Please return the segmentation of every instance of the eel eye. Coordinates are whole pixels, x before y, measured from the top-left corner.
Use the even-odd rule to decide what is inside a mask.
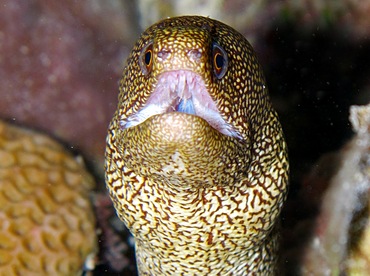
[[[213,67],[215,75],[218,79],[221,79],[225,74],[227,70],[228,62],[227,55],[223,48],[221,48],[218,44],[214,43],[212,51]]]
[[[139,61],[142,72],[146,75],[150,73],[152,69],[153,61],[153,43],[151,43],[146,46],[143,49],[140,55],[140,59]]]

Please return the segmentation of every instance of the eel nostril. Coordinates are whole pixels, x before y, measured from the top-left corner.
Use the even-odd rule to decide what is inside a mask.
[[[170,54],[171,52],[168,50],[162,50],[158,52],[157,56],[159,60],[163,60],[167,59],[167,58]]]
[[[198,62],[199,62],[202,56],[202,49],[192,49],[187,52],[188,57],[192,60]]]

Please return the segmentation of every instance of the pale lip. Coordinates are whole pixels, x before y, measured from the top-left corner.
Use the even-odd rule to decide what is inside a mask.
[[[233,126],[227,123],[221,116],[215,103],[209,94],[201,76],[193,72],[185,70],[178,70],[163,73],[159,76],[157,84],[153,92],[144,107],[138,112],[121,121],[120,124],[122,129],[133,127],[139,124],[154,115],[172,112],[180,112],[195,115],[207,121],[213,128],[226,135],[234,137],[241,137],[241,135],[235,130]]]

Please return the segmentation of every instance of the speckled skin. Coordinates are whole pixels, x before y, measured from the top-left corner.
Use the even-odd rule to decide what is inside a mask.
[[[106,152],[106,183],[118,214],[135,237],[139,275],[271,275],[275,273],[278,247],[277,236],[278,217],[287,194],[288,172],[287,150],[279,120],[270,102],[262,71],[251,46],[243,36],[223,23],[204,17],[188,16],[163,20],[146,30],[139,39],[130,55],[121,80],[118,108],[110,124]],[[236,135],[226,135],[213,127],[204,118],[181,112],[166,112],[154,115],[133,127],[125,127],[125,123],[148,105],[149,98],[158,85],[158,79],[165,73],[173,70],[190,71],[200,76],[221,117]],[[227,55],[226,74],[219,79],[216,74],[212,46],[216,42]],[[142,53],[152,42],[152,60],[147,69],[143,68]]]

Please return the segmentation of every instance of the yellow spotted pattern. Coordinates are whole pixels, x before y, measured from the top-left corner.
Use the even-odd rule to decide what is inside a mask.
[[[278,218],[287,193],[289,167],[286,146],[278,116],[271,106],[262,71],[252,48],[243,36],[225,24],[208,18],[196,16],[183,16],[164,20],[150,27],[143,33],[130,54],[121,80],[118,107],[109,127],[106,152],[106,184],[119,216],[135,237],[137,262],[140,275],[273,275],[276,271],[278,243]],[[153,116],[137,126],[122,130],[120,123],[143,108],[155,87],[160,74],[168,70],[191,70],[201,76],[223,119],[240,133],[240,138],[227,136],[214,129],[202,118],[184,113],[172,112]],[[219,79],[215,76],[212,63],[212,43],[216,43],[226,51],[229,65],[224,76]],[[153,63],[150,72],[144,72],[140,66],[141,53],[151,42],[153,46]]]

